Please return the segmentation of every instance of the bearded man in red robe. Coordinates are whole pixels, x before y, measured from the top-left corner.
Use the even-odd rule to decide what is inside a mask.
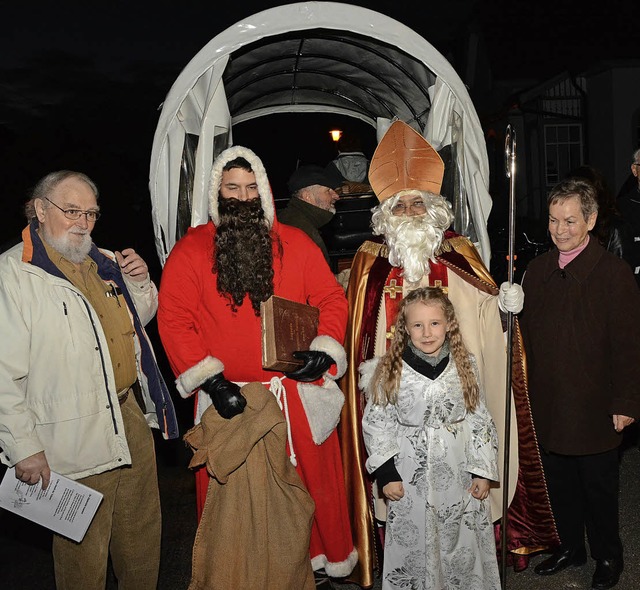
[[[303,231],[277,222],[268,177],[260,159],[249,149],[236,145],[222,152],[212,166],[209,194],[209,223],[189,229],[173,248],[163,270],[160,292],[158,319],[159,333],[176,378],[177,389],[185,397],[196,395],[196,423],[211,404],[222,417],[233,420],[247,405],[239,387],[248,382],[262,382],[276,396],[288,423],[288,455],[316,505],[311,531],[310,554],[313,570],[324,570],[328,576],[342,578],[351,572],[357,560],[349,524],[338,437],[335,429],[344,399],[335,382],[346,371],[346,356],[342,345],[346,326],[347,304],[343,289],[337,282],[320,250]],[[309,349],[297,352],[303,366],[287,375],[262,368],[260,304],[273,295],[319,308],[319,330]],[[210,478],[205,469],[196,472],[198,517],[204,505]],[[315,396],[325,401],[313,410],[304,400]]]

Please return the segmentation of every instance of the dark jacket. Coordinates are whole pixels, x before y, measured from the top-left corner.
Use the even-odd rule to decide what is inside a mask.
[[[292,197],[288,203],[287,207],[277,213],[277,218],[280,222],[300,229],[306,233],[320,248],[327,262],[330,262],[328,251],[320,233],[318,229],[329,223],[333,216],[331,212],[306,202],[296,197]]]
[[[530,400],[539,443],[546,450],[568,455],[595,454],[613,449],[621,443],[622,435],[614,431],[611,415],[618,414],[634,417],[640,417],[640,293],[627,263],[602,248],[592,236],[585,250],[562,270],[558,266],[558,252],[556,248],[536,258],[529,264],[523,279],[525,297],[521,325],[527,358]]]
[[[640,189],[637,185],[630,190],[619,197],[617,203],[617,207],[625,223],[626,232],[629,234],[629,247],[625,248],[622,254],[623,258],[631,265],[638,285],[640,286]]]

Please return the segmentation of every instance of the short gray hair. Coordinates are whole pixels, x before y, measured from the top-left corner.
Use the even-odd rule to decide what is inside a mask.
[[[553,187],[548,197],[547,202],[548,207],[557,203],[562,203],[570,198],[575,197],[579,200],[582,214],[585,221],[594,213],[598,213],[598,206],[597,193],[595,187],[589,181],[576,178],[570,178],[560,182]]]
[[[39,180],[32,191],[31,195],[24,208],[25,214],[29,222],[36,217],[35,208],[34,204],[36,199],[44,200],[50,196],[60,183],[69,178],[75,178],[86,183],[90,188],[94,194],[97,200],[99,197],[99,192],[95,183],[86,175],[79,172],[67,170],[60,170],[48,174]],[[45,203],[45,208],[49,205]]]

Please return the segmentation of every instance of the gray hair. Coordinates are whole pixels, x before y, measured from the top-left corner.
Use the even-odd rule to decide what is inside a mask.
[[[570,198],[575,197],[579,200],[582,214],[585,221],[587,221],[591,215],[598,212],[598,206],[597,193],[595,187],[588,181],[576,178],[570,178],[560,182],[553,187],[547,199],[547,203],[548,207],[557,203],[562,203]]]
[[[632,164],[640,164],[640,148],[633,152],[632,159]]]
[[[60,184],[68,178],[75,178],[86,183],[90,188],[94,194],[97,200],[99,196],[99,192],[95,183],[86,175],[79,172],[67,170],[59,170],[61,171],[52,172],[41,178],[35,186],[31,194],[30,198],[25,205],[24,211],[28,221],[36,217],[35,208],[35,200],[39,199],[43,200],[45,208],[50,205],[44,200],[49,197],[57,187]]]

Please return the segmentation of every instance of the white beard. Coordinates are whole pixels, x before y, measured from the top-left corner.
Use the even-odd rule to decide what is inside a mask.
[[[403,277],[410,283],[417,283],[430,272],[429,260],[435,261],[435,254],[442,242],[444,234],[444,230],[431,225],[427,221],[424,216],[402,217],[393,217],[389,220],[385,237],[389,250],[389,261],[392,265],[403,269]]]
[[[92,242],[89,232],[78,229],[73,229],[66,232],[63,236],[57,237],[50,235],[45,225],[42,226],[43,233],[42,236],[48,244],[61,254],[66,259],[75,264],[81,264],[86,258],[91,250]],[[74,236],[82,236],[79,243],[72,242],[70,234],[74,234]]]
[[[384,235],[389,251],[389,261],[393,266],[403,268],[403,278],[410,283],[419,283],[423,277],[430,273],[429,260],[435,261],[435,256],[443,241],[445,232],[453,221],[453,215],[447,201],[439,195],[426,194],[425,199],[427,210],[426,214],[415,216],[395,216],[391,214],[392,198],[388,204],[382,203],[372,218],[374,234]]]

